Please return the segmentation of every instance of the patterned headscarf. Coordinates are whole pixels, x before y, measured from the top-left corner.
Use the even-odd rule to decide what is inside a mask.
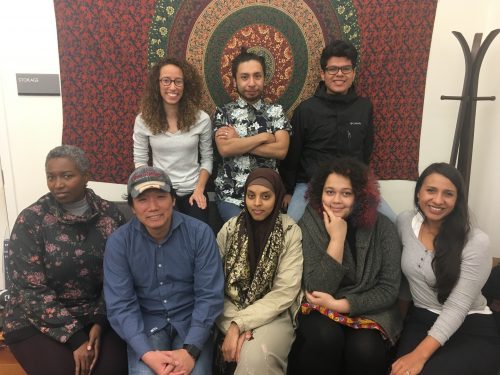
[[[240,308],[244,308],[262,297],[271,290],[280,255],[284,247],[284,235],[280,212],[281,203],[284,196],[285,190],[279,175],[273,170],[269,168],[258,168],[250,173],[244,187],[245,197],[249,186],[256,184],[269,188],[275,195],[275,207],[268,217],[261,221],[254,221],[246,206],[237,218],[235,231],[228,244],[228,250],[223,259],[226,278],[225,283],[225,294]]]

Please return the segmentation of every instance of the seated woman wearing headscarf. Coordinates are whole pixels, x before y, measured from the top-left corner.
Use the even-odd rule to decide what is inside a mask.
[[[303,234],[304,269],[303,282],[306,292],[306,299],[299,313],[297,338],[292,349],[290,368],[292,374],[313,374],[386,375],[388,367],[388,350],[395,342],[401,330],[401,322],[396,304],[401,279],[400,260],[400,243],[395,226],[386,216],[377,212],[380,197],[377,182],[367,166],[352,158],[337,158],[319,168],[311,181],[309,189],[309,204],[299,224]]]
[[[127,374],[126,345],[110,327],[107,320],[102,290],[103,284],[103,256],[107,237],[126,220],[115,205],[101,198],[86,186],[88,179],[89,161],[82,150],[77,147],[65,145],[54,148],[47,154],[45,165],[46,179],[49,192],[20,213],[12,231],[7,262],[11,280],[10,298],[5,309],[4,333],[6,341],[15,357],[29,375],[49,374],[53,375],[120,374]]]
[[[218,234],[217,241],[221,252],[225,277],[225,298],[223,315],[217,320],[217,325],[224,336],[221,348],[223,371],[233,368],[235,374],[285,374],[287,367],[287,357],[294,338],[294,317],[299,307],[303,257],[301,243],[301,231],[294,221],[286,215],[279,212],[284,192],[284,188],[279,176],[274,170],[266,168],[258,168],[249,174],[244,188],[245,206],[241,213],[227,222]]]

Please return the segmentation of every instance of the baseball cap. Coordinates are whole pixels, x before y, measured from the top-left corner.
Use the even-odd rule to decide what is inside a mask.
[[[170,193],[172,190],[172,182],[166,173],[160,168],[149,166],[143,166],[136,169],[130,176],[128,181],[127,190],[131,197],[135,198],[143,192],[149,189],[158,189]]]

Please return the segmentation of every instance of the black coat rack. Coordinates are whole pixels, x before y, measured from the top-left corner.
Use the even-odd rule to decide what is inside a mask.
[[[452,32],[458,40],[463,50],[465,61],[465,74],[463,88],[461,96],[441,96],[441,100],[461,100],[460,104],[452,149],[450,160],[450,164],[455,165],[462,174],[465,182],[466,196],[468,196],[473,147],[475,120],[477,101],[484,100],[494,101],[496,96],[477,97],[479,75],[482,62],[486,52],[496,35],[500,33],[500,29],[494,29],[489,34],[481,45],[482,33],[476,33],[472,45],[471,49],[462,34],[456,31]]]

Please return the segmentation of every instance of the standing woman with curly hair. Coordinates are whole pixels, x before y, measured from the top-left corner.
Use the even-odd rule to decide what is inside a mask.
[[[386,375],[388,367],[388,351],[398,338],[402,325],[396,303],[400,284],[400,243],[395,226],[387,217],[377,211],[380,198],[377,182],[367,166],[354,158],[336,158],[317,169],[311,180],[308,192],[309,203],[299,225],[302,231],[304,263],[303,284],[306,296],[299,313],[297,336],[289,356],[291,375],[313,374]]]
[[[456,168],[446,163],[434,163],[425,169],[417,180],[414,195],[415,210],[403,212],[398,216],[397,225],[403,243],[402,270],[406,277],[414,304],[409,312],[398,347],[397,360],[392,366],[392,375],[415,375],[420,374],[433,375],[462,374],[489,375],[498,374],[500,363],[500,344],[495,321],[481,291],[491,271],[492,259],[488,236],[479,229],[471,227],[462,176]]]
[[[134,162],[136,168],[149,164],[149,147],[151,147],[153,165],[167,172],[177,193],[176,206],[177,210],[208,223],[208,198],[205,189],[209,177],[212,171],[213,157],[210,117],[200,109],[201,97],[201,79],[192,65],[187,62],[171,58],[165,58],[154,65],[149,73],[141,103],[141,112],[136,118],[134,129]]]

